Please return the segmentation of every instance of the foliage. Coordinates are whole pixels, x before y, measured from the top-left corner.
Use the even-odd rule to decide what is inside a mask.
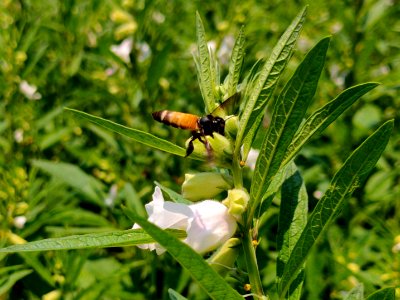
[[[175,1],[168,4],[160,1],[101,1],[6,1],[0,5],[1,24],[0,75],[1,111],[0,130],[0,207],[1,213],[0,296],[12,299],[35,299],[42,297],[73,299],[177,299],[221,298],[228,293],[234,298],[247,293],[243,284],[251,283],[253,293],[267,292],[271,298],[338,299],[393,299],[398,284],[399,238],[399,143],[398,124],[390,120],[397,117],[399,105],[398,79],[400,74],[398,46],[395,42],[399,8],[387,1],[367,1],[330,3],[319,0],[303,10],[304,3],[298,2],[282,5],[276,1],[265,3],[250,1],[240,3]],[[151,118],[151,111],[166,109],[196,113],[211,112],[223,100],[240,90],[239,126],[233,146],[231,171],[235,187],[245,186],[252,196],[239,233],[243,240],[238,259],[225,281],[192,249],[179,241],[183,232],[163,232],[147,221],[143,205],[149,202],[154,180],[172,200],[184,201],[178,193],[186,170],[210,167],[207,162],[183,158],[185,133],[155,123]],[[130,245],[155,239],[164,246],[171,255],[155,256]],[[111,47],[130,37],[133,46],[128,62],[112,52]],[[254,171],[240,167],[253,147],[261,152]],[[24,95],[23,81],[38,87],[36,92]],[[129,230],[134,222],[139,223],[146,232]],[[255,256],[257,260],[256,271],[250,263]],[[334,36],[316,41],[328,33]],[[192,49],[198,50],[193,62]],[[214,42],[216,51],[208,51]],[[175,258],[184,268],[177,268]]]

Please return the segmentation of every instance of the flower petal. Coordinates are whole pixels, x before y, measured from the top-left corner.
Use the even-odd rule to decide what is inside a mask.
[[[228,212],[228,208],[219,202],[210,200],[205,200],[205,201],[191,205],[189,206],[193,212],[194,216],[187,229],[187,237],[185,241],[195,250],[200,253],[204,253],[215,249],[229,239],[235,233],[237,226],[236,220]]]

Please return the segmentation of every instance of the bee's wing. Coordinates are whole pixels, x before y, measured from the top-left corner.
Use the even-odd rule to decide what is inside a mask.
[[[238,109],[238,105],[240,98],[240,93],[235,93],[235,94],[231,96],[217,107],[214,110],[211,114],[211,115],[221,117],[223,118],[230,115],[235,114],[237,107]]]

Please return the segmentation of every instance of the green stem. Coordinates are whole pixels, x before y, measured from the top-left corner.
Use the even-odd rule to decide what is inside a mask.
[[[256,295],[255,299],[269,299],[269,297],[264,295],[264,291],[263,290],[259,272],[258,267],[255,251],[252,241],[252,237],[251,230],[245,230],[242,243],[246,261],[248,274],[250,282],[251,292]]]
[[[238,158],[234,157],[233,159],[232,168],[232,172],[234,184],[234,187],[239,189],[243,188],[243,184],[242,171]]]
[[[242,244],[244,252],[251,289],[252,293],[259,299],[269,300],[269,296],[265,295],[263,290],[256,257],[255,249],[252,242],[252,233],[251,226],[245,226],[243,233],[243,237]],[[240,164],[241,157],[240,156],[240,150],[236,150],[233,155],[232,172],[234,183],[235,188],[242,189],[243,185],[242,168]],[[245,224],[247,223],[245,213],[243,216],[245,219]]]

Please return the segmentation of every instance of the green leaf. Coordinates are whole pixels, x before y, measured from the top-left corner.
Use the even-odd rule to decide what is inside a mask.
[[[52,273],[51,272],[40,260],[40,259],[37,255],[30,253],[21,253],[23,252],[17,254],[22,257],[24,259],[25,263],[29,265],[32,269],[33,268],[37,275],[38,275],[51,286],[54,287],[57,285]]]
[[[100,206],[104,206],[104,201],[105,195],[104,193],[105,187],[100,181],[93,177],[87,174],[78,167],[74,165],[68,163],[58,162],[54,162],[42,160],[33,160],[32,165],[46,172],[52,176],[58,179],[64,183],[74,188],[86,196],[92,201]]]
[[[366,300],[395,300],[395,288],[391,287],[387,288],[384,288],[377,291],[373,293],[366,298]]]
[[[214,109],[216,104],[214,96],[214,89],[215,87],[213,82],[215,74],[214,75],[211,66],[211,62],[210,53],[206,39],[205,34],[204,26],[202,22],[201,18],[198,12],[196,12],[196,25],[197,37],[198,57],[194,56],[195,62],[196,63],[198,79],[201,92],[204,100],[207,113],[211,113]]]
[[[187,245],[172,235],[144,219],[126,211],[127,215],[129,216],[137,223],[174,257],[173,258],[181,264],[191,275],[207,293],[212,299],[239,299],[243,300],[242,296],[235,291],[220,275],[214,271],[200,255]]]
[[[295,44],[299,35],[305,19],[307,8],[304,8],[297,16],[282,36],[274,48],[270,57],[265,63],[254,81],[249,81],[252,87],[248,92],[248,99],[240,117],[240,124],[235,146],[235,149],[240,149],[243,140],[253,126],[257,128],[259,124],[254,124],[263,119],[259,117],[264,113],[267,104],[286,65],[291,56]]]
[[[7,291],[9,291],[15,284],[18,281],[33,272],[31,271],[33,270],[21,270],[13,272],[9,275],[2,277],[2,279],[0,281],[0,295],[5,295]]]
[[[309,52],[286,85],[276,101],[271,119],[271,124],[264,138],[253,176],[248,214],[248,222],[251,222],[254,212],[260,203],[273,178],[280,168],[282,160],[292,139],[301,123],[308,107],[314,95],[323,66],[330,39],[325,37]]]
[[[294,247],[298,240],[307,223],[308,203],[308,198],[306,188],[303,180],[295,164],[293,162],[287,167],[286,179],[282,185],[281,190],[281,201],[279,217],[277,244],[278,251],[277,268],[277,284],[279,285],[284,268],[290,257]],[[285,296],[285,299],[300,299],[302,286],[304,279],[304,271],[302,268],[292,283],[289,290]]]
[[[234,95],[237,91],[237,87],[239,80],[244,59],[244,45],[245,41],[244,32],[244,27],[242,26],[239,33],[232,51],[229,68],[228,78],[227,91],[228,95]]]
[[[364,288],[363,284],[359,284],[351,290],[344,298],[343,300],[363,300],[364,298]]]
[[[170,288],[169,287],[168,292],[169,296],[171,300],[187,300],[187,298],[183,296],[174,290]]]
[[[53,238],[36,241],[25,244],[15,245],[0,249],[0,253],[27,252],[38,251],[63,250],[97,248],[117,247],[137,245],[140,244],[153,243],[154,241],[151,236],[150,236],[141,229],[131,229],[129,230],[108,232],[104,233],[99,233],[80,235],[76,235],[58,238]],[[185,238],[186,234],[181,231],[175,230],[170,230],[172,236],[177,236],[177,238]]]
[[[379,83],[365,83],[349,88],[344,91],[334,99],[315,112],[307,119],[293,139],[293,141],[289,147],[282,165],[288,163],[307,141],[308,141],[314,136],[319,134],[334,121],[349,107],[356,101],[365,94],[377,86]]]
[[[186,199],[180,194],[160,184],[159,182],[155,181],[155,184],[163,191],[168,195],[173,202],[187,204],[189,205],[194,203]]]
[[[311,248],[321,234],[340,212],[343,206],[344,202],[362,182],[375,165],[386,146],[388,142],[395,122],[392,120],[387,122],[378,129],[356,149],[346,161],[342,167],[335,175],[331,183],[329,188],[323,197],[318,203],[311,215],[303,232],[299,240],[295,246],[282,274],[280,283],[278,289],[280,295],[284,295],[297,274],[302,267]]]
[[[185,149],[166,140],[157,137],[151,134],[135,129],[130,128],[96,116],[91,115],[87,113],[77,110],[69,108],[64,108],[67,110],[87,120],[100,126],[130,138],[136,141],[151,147],[173,154],[184,157],[186,152]]]

